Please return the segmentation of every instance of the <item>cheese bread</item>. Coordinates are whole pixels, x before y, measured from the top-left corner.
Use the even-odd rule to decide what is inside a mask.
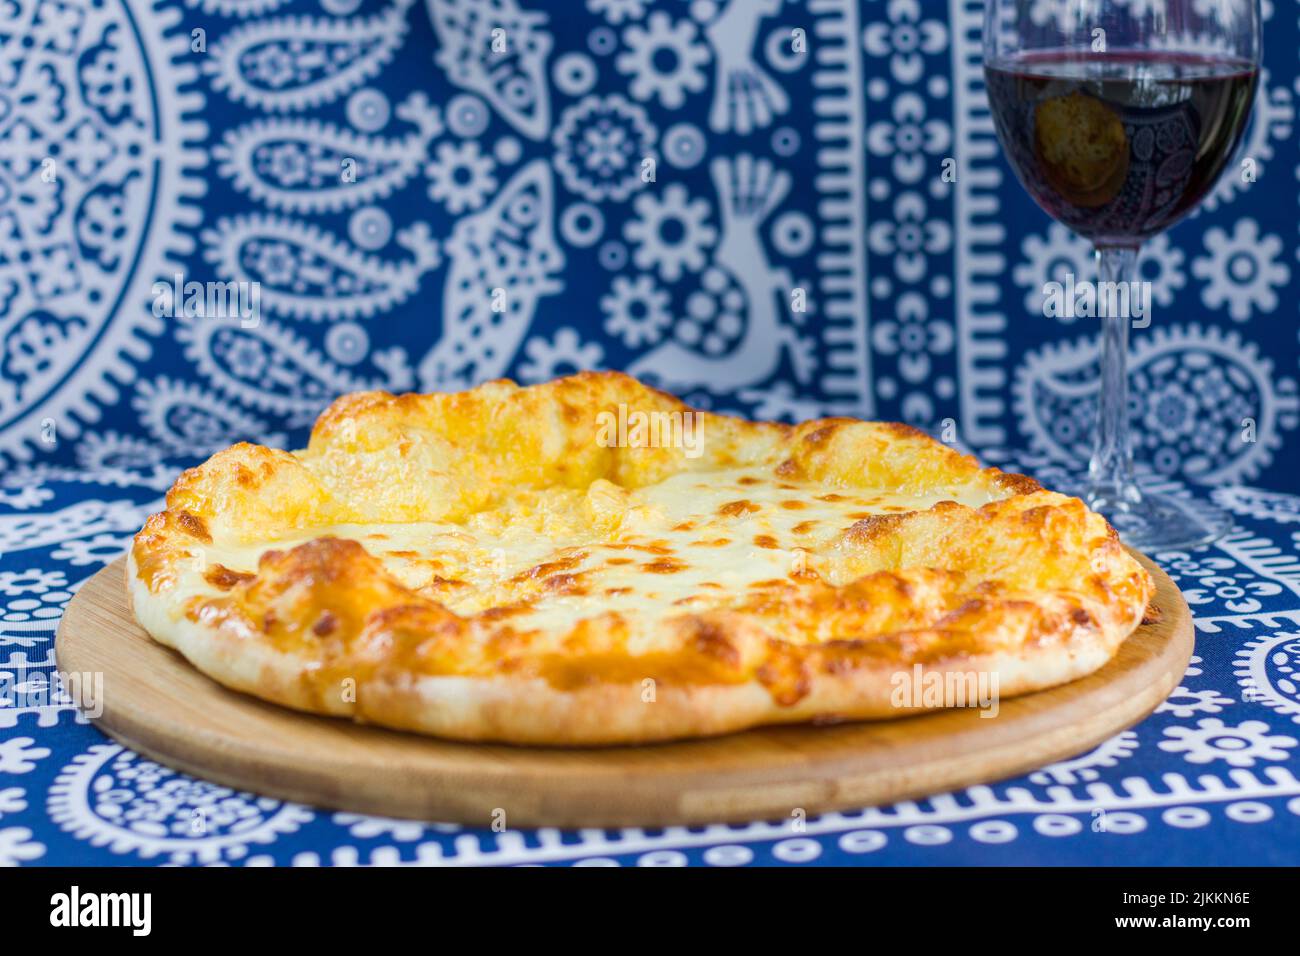
[[[836,418],[788,426],[699,412],[620,373],[585,373],[529,388],[498,380],[465,392],[429,395],[370,392],[340,397],[316,422],[306,450],[294,452],[238,443],[181,475],[133,543],[126,577],[135,613],[148,633],[230,688],[293,708],[461,740],[563,745],[635,743],[724,733],[763,724],[896,717],[955,702],[907,692],[916,676],[991,675],[1001,698],[1074,680],[1104,665],[1141,620],[1154,584],[1104,519],[1079,500],[1044,490],[1031,479],[989,468],[906,425]]]

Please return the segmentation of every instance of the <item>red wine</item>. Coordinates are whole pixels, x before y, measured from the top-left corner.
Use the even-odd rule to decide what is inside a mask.
[[[1078,233],[1098,244],[1133,245],[1163,230],[1190,212],[1213,186],[1243,135],[1257,81],[1257,69],[1247,62],[1196,55],[1129,51],[1102,54],[1060,51],[1030,54],[986,66],[985,73],[992,113],[1009,160],[1028,192],[1049,214]]]

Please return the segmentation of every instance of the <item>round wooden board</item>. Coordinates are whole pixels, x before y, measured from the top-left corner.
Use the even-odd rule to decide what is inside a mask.
[[[1101,671],[1065,686],[1001,702],[997,717],[982,719],[976,709],[958,709],[891,721],[824,726],[769,727],[711,739],[631,747],[565,749],[455,743],[296,712],[224,689],[171,650],[153,642],[133,620],[124,588],[124,558],[106,567],[83,586],[68,606],[57,635],[56,654],[61,672],[103,672],[104,710],[96,726],[128,747],[182,771],[240,789],[341,810],[488,826],[501,809],[509,826],[648,826],[786,818],[798,807],[810,814],[900,800],[1006,778],[1085,751],[1146,716],[1178,685],[1193,650],[1190,610],[1170,578],[1143,557],[1156,579],[1159,621],[1139,627]]]

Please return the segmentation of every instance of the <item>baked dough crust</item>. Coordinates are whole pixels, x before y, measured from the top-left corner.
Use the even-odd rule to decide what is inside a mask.
[[[900,675],[995,675],[1001,699],[1071,681],[1103,666],[1143,617],[1154,583],[1102,517],[1025,477],[986,468],[909,426],[839,418],[786,426],[703,413],[619,373],[584,373],[527,389],[499,380],[462,393],[396,396],[378,391],[344,396],[319,416],[306,449],[295,453],[239,443],[182,474],[136,537],[126,581],[136,616],[149,634],[224,685],[289,707],[450,738],[561,745],[633,743],[726,733],[761,724],[897,717],[936,706],[918,697],[899,703]],[[662,424],[693,422],[698,441],[655,444],[644,432],[609,430],[610,421],[635,422],[639,412]]]

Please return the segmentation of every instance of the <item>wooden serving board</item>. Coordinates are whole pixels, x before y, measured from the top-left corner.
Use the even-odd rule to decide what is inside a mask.
[[[633,747],[556,749],[455,743],[296,712],[227,690],[193,668],[179,654],[153,642],[131,617],[124,586],[124,558],[112,563],[85,584],[70,603],[57,634],[56,653],[61,672],[103,672],[104,710],[96,725],[119,742],[169,766],[226,785],[284,799],[350,811],[488,826],[504,815],[506,825],[578,827],[662,825],[776,819],[900,800],[1006,778],[1085,751],[1145,717],[1179,684],[1193,649],[1190,610],[1172,581],[1148,560],[1140,558],[1156,578],[1159,622],[1140,626],[1103,670],[1065,686],[1001,702],[999,715],[982,719],[976,709],[958,709],[891,721],[822,726],[770,727],[712,739]]]

